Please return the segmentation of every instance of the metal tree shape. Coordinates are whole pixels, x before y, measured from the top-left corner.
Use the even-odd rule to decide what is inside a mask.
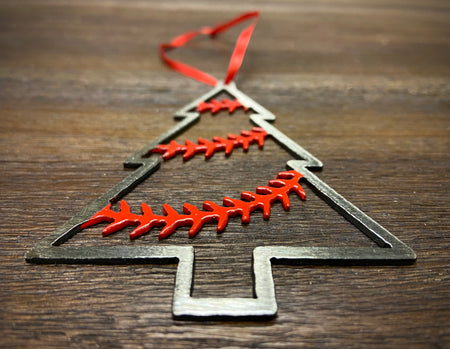
[[[279,264],[330,264],[349,265],[386,264],[393,265],[414,263],[416,256],[413,250],[335,191],[310,171],[323,167],[320,161],[270,123],[275,120],[275,116],[237,89],[233,83],[225,85],[220,82],[215,88],[175,113],[175,118],[181,120],[171,129],[125,160],[124,167],[135,169],[132,173],[45,238],[26,254],[26,261],[37,263],[93,263],[108,264],[131,263],[178,263],[173,302],[173,314],[175,318],[270,318],[276,315],[277,309],[271,265],[275,261]],[[301,177],[334,209],[379,246],[377,247],[301,247],[261,246],[253,250],[254,298],[195,298],[190,295],[193,279],[194,249],[190,246],[144,246],[84,247],[64,246],[64,242],[89,226],[103,221],[110,222],[104,233],[114,232],[128,225],[137,226],[130,237],[135,238],[157,225],[165,225],[163,238],[181,225],[191,225],[190,235],[194,236],[205,223],[217,220],[219,230],[225,226],[224,220],[237,212],[245,222],[253,210],[261,208],[268,219],[271,200],[280,200],[286,204],[283,195],[292,190],[301,196],[305,194],[298,183]],[[271,137],[292,154],[293,160],[286,162],[290,171],[280,172],[278,181],[253,193],[243,192],[240,200],[225,198],[223,207],[207,202],[203,212],[193,206],[185,203],[184,215],[176,213],[169,205],[164,216],[154,215],[148,206],[142,206],[142,215],[132,214],[126,202],[122,200],[120,212],[111,211],[110,204],[117,202],[158,169],[162,158],[146,157],[149,152],[161,152],[166,158],[181,154],[188,159],[201,152],[210,157],[216,151],[230,152],[239,145],[245,149],[250,143],[257,142],[261,147],[265,137]],[[242,135],[208,141],[188,142],[184,145],[171,143],[174,136],[184,131],[199,119],[201,112],[216,112],[222,109],[233,110],[238,108],[251,111],[248,117],[257,128]],[[230,95],[234,100],[214,100],[221,92]]]

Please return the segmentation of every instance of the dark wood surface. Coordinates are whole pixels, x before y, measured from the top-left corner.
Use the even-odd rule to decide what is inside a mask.
[[[347,1],[272,2],[244,3],[239,1],[215,2],[5,1],[0,2],[0,157],[1,163],[0,234],[0,347],[9,348],[198,348],[283,348],[306,347],[362,348],[450,348],[450,136],[450,7],[447,1]],[[279,311],[278,318],[266,322],[174,321],[171,316],[171,303],[176,265],[118,266],[26,264],[23,253],[130,172],[122,168],[123,159],[174,125],[172,113],[209,89],[167,69],[158,58],[156,46],[181,32],[222,21],[256,7],[263,13],[236,83],[243,91],[277,115],[276,126],[325,163],[320,177],[416,251],[418,258],[416,265],[401,267],[273,267]],[[246,227],[236,217],[223,234],[217,236],[211,223],[194,239],[188,239],[186,229],[179,229],[171,238],[158,242],[156,231],[130,243],[126,230],[104,239],[97,228],[79,234],[67,244],[190,244],[196,247],[195,296],[251,297],[251,251],[257,245],[268,244],[334,246],[368,246],[372,243],[309,191],[306,203],[292,196],[292,210],[287,214],[276,204],[269,222],[256,213]],[[266,184],[291,157],[269,140],[262,152],[253,146],[247,154],[237,150],[227,160],[219,153],[206,163],[200,156],[183,164],[179,158],[166,162],[158,172],[127,197],[135,211],[143,200],[157,211],[165,201],[180,209],[185,200],[197,205],[207,199],[219,202],[224,195],[235,197],[242,191]],[[223,76],[236,31],[213,41],[199,40],[172,55],[194,64],[218,76]],[[218,136],[250,127],[244,115],[207,117],[179,139]]]

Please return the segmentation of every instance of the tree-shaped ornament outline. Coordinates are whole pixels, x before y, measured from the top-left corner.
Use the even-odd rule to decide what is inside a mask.
[[[125,160],[125,168],[134,168],[133,172],[100,197],[92,202],[26,253],[26,261],[34,263],[55,263],[130,264],[157,263],[178,264],[173,297],[172,312],[175,319],[194,319],[201,320],[211,318],[234,319],[263,319],[276,317],[277,307],[271,263],[309,265],[398,265],[415,263],[416,256],[413,250],[339,194],[313,173],[324,165],[319,160],[272,125],[274,115],[236,88],[235,84],[219,82],[213,89],[175,113],[175,118],[180,121],[167,132],[148,144]],[[131,213],[126,203],[122,202],[117,218],[101,214],[108,210],[113,215],[109,205],[117,202],[158,169],[163,158],[146,156],[151,152],[166,154],[173,138],[197,122],[203,112],[215,113],[224,109],[231,112],[238,108],[243,108],[248,111],[249,118],[256,128],[243,134],[210,141],[173,145],[171,156],[181,155],[189,158],[201,153],[221,151],[230,152],[239,147],[246,147],[255,141],[260,147],[265,137],[271,137],[291,154],[294,158],[286,163],[287,171],[283,171],[264,188],[254,192],[242,192],[240,201],[226,197],[222,206],[224,214],[202,219],[212,212],[217,213],[207,205],[201,210],[188,204],[183,213],[173,212],[173,208],[166,208],[165,215],[156,217],[156,224],[167,228],[171,223],[173,228],[166,230],[173,233],[178,226],[191,225],[191,236],[195,235],[204,224],[216,221],[220,229],[220,219],[234,215],[241,215],[243,222],[254,209],[263,209],[265,218],[269,219],[271,199],[282,201],[284,188],[288,193],[291,189],[303,198],[302,189],[299,183],[300,178],[310,186],[327,203],[375,243],[378,247],[308,247],[264,246],[256,247],[253,252],[254,298],[197,298],[192,296],[194,257],[194,248],[190,246],[159,245],[147,246],[64,246],[65,242],[87,227],[102,222],[109,222],[110,231],[117,231],[128,225],[136,225],[138,229],[137,237],[153,228],[151,220],[146,221],[147,227],[142,229],[145,214],[149,217],[151,210],[144,208],[141,215]],[[215,97],[225,93],[231,98],[220,102]],[[258,133],[259,137],[249,139],[251,132]],[[193,218],[194,213],[198,216],[202,224]],[[271,195],[271,187],[277,195]],[[267,200],[259,204],[265,195]]]

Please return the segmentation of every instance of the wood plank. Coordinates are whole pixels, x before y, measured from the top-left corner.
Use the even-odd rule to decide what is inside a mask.
[[[449,259],[450,237],[450,121],[450,45],[450,7],[446,1],[341,1],[239,3],[130,1],[43,1],[0,2],[0,160],[2,164],[0,210],[0,246],[1,348],[106,347],[111,348],[316,347],[356,348],[401,347],[422,348],[450,346],[450,290]],[[417,251],[417,264],[404,267],[325,267],[273,266],[279,315],[269,322],[175,321],[170,315],[176,265],[118,266],[69,265],[35,265],[24,262],[24,252],[130,172],[122,168],[123,159],[174,125],[172,113],[209,89],[169,70],[158,60],[157,45],[184,31],[219,22],[259,6],[262,15],[237,80],[240,89],[278,116],[274,125],[325,163],[319,177]],[[288,214],[277,205],[269,222],[256,213],[247,227],[234,218],[223,235],[216,235],[213,224],[206,226],[195,239],[187,239],[187,229],[180,229],[168,239],[158,242],[157,230],[130,243],[126,230],[103,239],[97,227],[68,241],[70,245],[104,244],[192,244],[197,250],[194,296],[251,297],[251,250],[259,244],[369,246],[373,243],[326,206],[308,189],[308,200],[304,203],[292,196],[292,209]],[[158,211],[166,200],[179,210],[185,200],[199,205],[205,198],[219,202],[226,195],[237,198],[240,192],[267,184],[290,157],[270,140],[262,151],[252,147],[247,154],[236,150],[229,159],[218,153],[208,163],[198,157],[184,163],[176,157],[127,197],[135,211],[144,200]],[[196,65],[219,77],[223,76],[236,31],[214,41],[200,40],[172,55]],[[250,127],[243,114],[219,121],[210,117],[178,139],[221,136]]]

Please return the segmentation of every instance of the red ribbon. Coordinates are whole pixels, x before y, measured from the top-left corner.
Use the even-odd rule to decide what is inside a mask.
[[[259,12],[251,12],[245,13],[225,23],[212,27],[205,27],[199,30],[187,32],[180,35],[175,38],[169,43],[163,43],[160,45],[159,52],[162,59],[168,66],[184,75],[209,85],[216,86],[218,82],[216,78],[202,71],[191,66],[170,58],[167,56],[166,52],[184,45],[198,35],[209,35],[212,39],[218,34],[225,31],[246,20],[253,19],[251,23],[241,31],[237,39],[229,64],[226,76],[224,82],[226,84],[231,83],[242,64],[251,36],[259,18]]]

